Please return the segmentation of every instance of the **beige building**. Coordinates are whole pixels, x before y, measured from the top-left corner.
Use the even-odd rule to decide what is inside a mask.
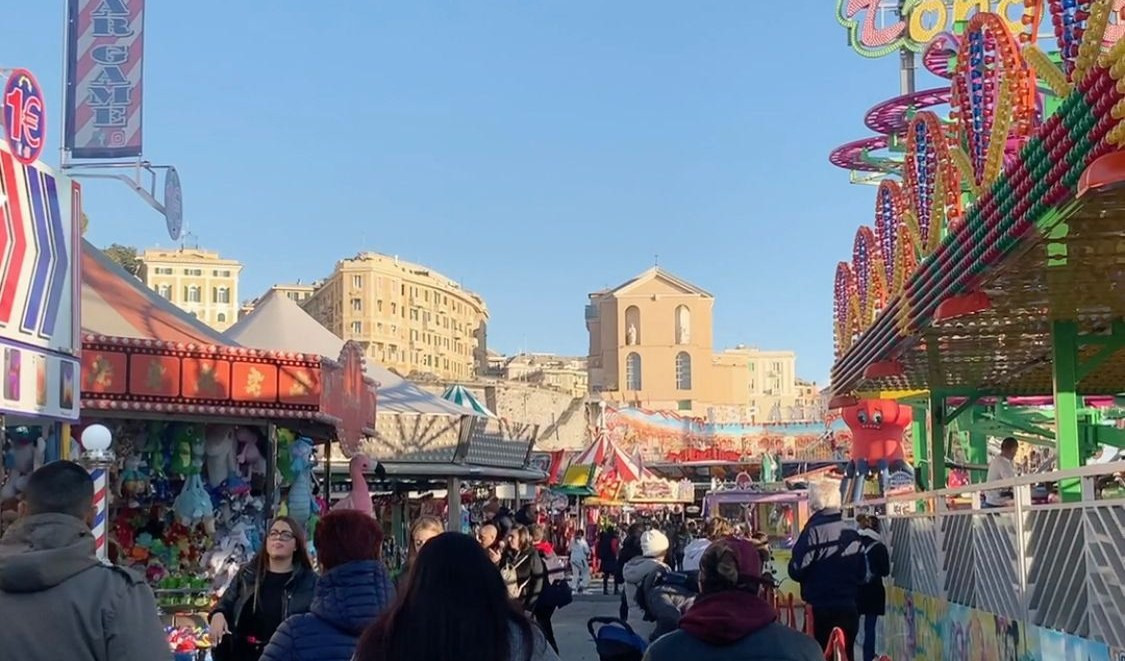
[[[609,402],[634,405],[657,410],[669,410],[700,417],[725,418],[738,415],[747,405],[749,373],[745,355],[736,351],[715,354],[712,344],[712,316],[714,297],[709,293],[659,268],[653,268],[613,289],[590,294],[586,312],[589,346],[588,370],[590,390]]]
[[[561,356],[550,354],[541,354],[523,353],[506,359],[496,374],[503,379],[540,385],[577,397],[586,395],[589,389],[586,359]]]
[[[299,304],[302,304],[311,297],[319,285],[319,283],[304,284],[299,281],[297,283],[287,284],[276,284],[270,287],[268,291],[257,298],[242,304],[239,313],[239,319],[250,314],[254,309],[258,301],[264,299],[266,295],[276,292]]]
[[[480,296],[461,287],[458,283],[426,267],[376,253],[366,252],[338,262],[334,271],[302,305],[313,317],[338,336],[361,343],[369,357],[405,376],[412,374],[429,374],[444,380],[466,380],[474,378],[478,367],[487,365],[486,350],[487,307]]]
[[[195,248],[175,249],[146,249],[140,257],[141,264],[140,277],[144,283],[160,295],[215,329],[223,332],[237,321],[239,310],[238,285],[242,266],[239,261],[221,258],[218,253]]]

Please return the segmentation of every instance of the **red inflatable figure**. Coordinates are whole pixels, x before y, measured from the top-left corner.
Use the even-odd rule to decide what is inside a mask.
[[[883,459],[888,463],[904,459],[903,440],[905,429],[912,423],[912,409],[893,400],[879,400],[867,399],[842,409],[842,415],[853,436],[851,455],[853,461],[864,459],[873,466]]]
[[[900,482],[904,479],[912,486],[914,479],[913,469],[905,462],[903,443],[904,432],[912,420],[912,409],[893,400],[867,399],[843,408],[842,416],[852,433],[851,459],[845,471],[846,478],[840,485],[846,499],[858,502],[863,498],[864,491],[863,484],[867,479],[878,477],[878,492],[884,495],[892,486],[891,474],[901,475]]]

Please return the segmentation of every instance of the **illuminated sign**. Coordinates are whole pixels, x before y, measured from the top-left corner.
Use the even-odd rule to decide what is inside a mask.
[[[907,0],[902,19],[894,11],[887,8],[882,0],[838,0],[837,18],[849,31],[849,43],[859,54],[869,57],[881,57],[904,48],[918,52],[941,33],[952,31],[955,24],[967,20],[979,12],[991,12],[1003,17],[1013,35],[1025,31],[1023,18],[1029,11],[1023,0]],[[893,21],[881,21],[881,11],[888,18],[893,16]]]

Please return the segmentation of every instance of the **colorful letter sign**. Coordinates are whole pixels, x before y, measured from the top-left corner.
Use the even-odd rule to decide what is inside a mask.
[[[24,164],[8,141],[0,142],[0,371],[0,411],[77,421],[78,411],[79,286],[77,248],[80,244],[77,219],[81,216],[79,186],[55,174],[39,162]],[[6,85],[7,91],[32,89],[19,83]],[[12,77],[25,75],[34,82],[26,72],[15,72]],[[38,120],[45,119],[40,107]]]
[[[952,31],[955,23],[966,21],[978,12],[991,12],[1001,15],[1014,35],[1024,31],[1023,17],[1027,10],[1024,0],[912,0],[905,3],[905,16],[900,17],[895,9],[889,7],[881,0],[838,0],[837,18],[849,31],[849,43],[860,54],[867,57],[881,57],[904,48],[918,52],[941,33]]]
[[[74,158],[87,159],[132,157],[140,155],[142,150],[142,80],[144,0],[68,0],[68,41],[65,145]]]

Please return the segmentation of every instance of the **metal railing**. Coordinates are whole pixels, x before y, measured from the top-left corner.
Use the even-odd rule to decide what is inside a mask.
[[[1125,496],[1101,491],[1098,483],[1125,472],[1124,461],[919,493],[906,493],[846,506],[846,515],[876,510],[884,515],[883,536],[892,557],[891,580],[895,586],[1007,618],[1102,641],[1113,647],[1125,647],[1125,527]],[[1081,498],[1075,500],[1033,499],[1033,488],[1062,483],[1069,489],[1078,483]],[[981,497],[989,490],[1011,490],[1011,504],[1003,507],[984,507]]]

